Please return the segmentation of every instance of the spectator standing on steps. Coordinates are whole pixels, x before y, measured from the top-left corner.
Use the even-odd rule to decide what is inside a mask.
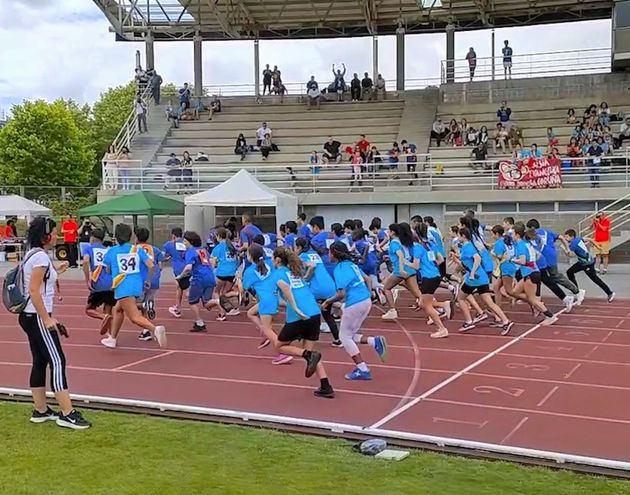
[[[72,214],[69,214],[67,219],[62,224],[62,233],[67,254],[70,268],[78,268],[78,249],[77,245],[78,237],[78,225]]]
[[[596,262],[600,261],[596,271],[603,275],[607,273],[609,259],[611,235],[611,220],[600,210],[596,215],[592,222],[594,233],[593,244],[596,256]]]
[[[148,132],[146,116],[147,116],[147,107],[140,96],[138,96],[135,105],[135,109],[138,126],[138,131],[140,134]],[[144,126],[144,131],[142,130]]]
[[[346,84],[344,79],[346,72],[346,67],[342,62],[343,72],[339,69],[335,70],[335,64],[332,64],[332,70],[334,78],[332,85],[332,89],[336,92],[337,96],[337,101],[340,102],[344,101],[344,93],[346,89]]]
[[[160,105],[161,93],[161,86],[163,82],[162,78],[154,69],[150,69],[149,89],[152,97],[156,105]]]
[[[357,73],[354,73],[353,79],[351,81],[351,100],[354,102],[359,101],[361,98],[361,82],[359,78]]]
[[[502,49],[503,59],[504,75],[505,79],[508,79],[508,74],[510,80],[512,76],[512,61],[513,49],[509,45],[509,41],[505,39],[504,43],[504,47]]]
[[[368,72],[364,72],[364,77],[361,82],[362,94],[362,98],[365,102],[365,100],[371,100],[373,97],[373,81],[369,76]]]
[[[499,121],[505,129],[509,130],[512,124],[511,120],[511,116],[512,112],[511,108],[507,106],[507,103],[504,99],[501,103],[501,105],[497,111],[496,114],[499,119]]]
[[[470,47],[469,51],[466,56],[465,58],[468,62],[469,66],[470,81],[472,82],[474,77],[477,61],[477,58],[476,53],[473,47]]]
[[[271,94],[272,74],[269,64],[266,64],[265,68],[262,73],[263,79],[263,90],[262,94],[263,96],[267,93]]]

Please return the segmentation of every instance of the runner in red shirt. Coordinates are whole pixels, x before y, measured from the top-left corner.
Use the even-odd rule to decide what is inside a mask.
[[[77,243],[78,237],[78,227],[79,227],[72,214],[69,214],[67,220],[64,220],[62,224],[62,231],[64,242],[68,256],[68,261],[71,268],[78,268],[78,247]]]
[[[602,274],[606,274],[608,267],[611,235],[610,231],[611,227],[611,220],[602,212],[598,212],[592,222],[594,233],[593,245],[595,249],[596,261],[599,261],[599,265],[597,271]]]

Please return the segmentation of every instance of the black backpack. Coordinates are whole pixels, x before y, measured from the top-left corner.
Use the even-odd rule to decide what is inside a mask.
[[[2,296],[4,305],[9,312],[15,314],[19,314],[23,312],[30,300],[27,288],[24,287],[24,267],[27,261],[34,255],[44,250],[40,249],[34,249],[26,256],[24,260],[15,267],[7,272],[4,278]],[[45,284],[48,277],[50,266],[48,266],[44,280]]]

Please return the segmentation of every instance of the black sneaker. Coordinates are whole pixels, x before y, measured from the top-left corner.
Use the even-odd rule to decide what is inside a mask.
[[[43,413],[36,410],[33,411],[30,420],[30,422],[38,424],[43,423],[49,421],[55,421],[60,417],[60,413],[56,412],[49,407],[47,407],[47,410]]]
[[[508,323],[502,326],[502,329],[500,333],[503,337],[504,336],[508,335],[512,328],[514,324],[514,322],[508,322]]]
[[[150,331],[144,329],[138,337],[138,340],[147,342],[148,341],[152,341],[153,339],[153,337]]]
[[[307,364],[305,372],[305,378],[309,378],[315,373],[317,364],[320,362],[322,356],[320,352],[316,351],[312,351],[307,361]]]
[[[199,325],[199,324],[195,322],[193,325],[192,329],[190,329],[190,332],[196,333],[205,332],[206,330],[206,325],[204,324]]]
[[[326,398],[331,399],[335,397],[335,393],[332,387],[324,388],[320,387],[314,391],[314,395],[317,397]]]
[[[93,425],[91,423],[84,419],[80,412],[73,410],[66,416],[60,413],[59,417],[56,421],[56,425],[67,428],[80,430],[89,428]]]
[[[343,346],[343,342],[342,344],[341,340],[334,340],[331,342],[331,346],[337,348],[342,348]]]
[[[489,327],[496,328],[503,328],[504,325],[502,321],[498,320],[493,320],[493,321],[489,323]]]

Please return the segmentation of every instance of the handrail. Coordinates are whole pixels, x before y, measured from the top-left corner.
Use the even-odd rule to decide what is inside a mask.
[[[133,108],[113,141],[111,145],[116,152],[120,152],[121,149],[126,146],[129,150],[131,142],[137,131],[136,117],[135,108]],[[140,94],[140,96],[147,106],[147,113],[148,113],[150,104],[152,101],[152,95],[148,85]]]

